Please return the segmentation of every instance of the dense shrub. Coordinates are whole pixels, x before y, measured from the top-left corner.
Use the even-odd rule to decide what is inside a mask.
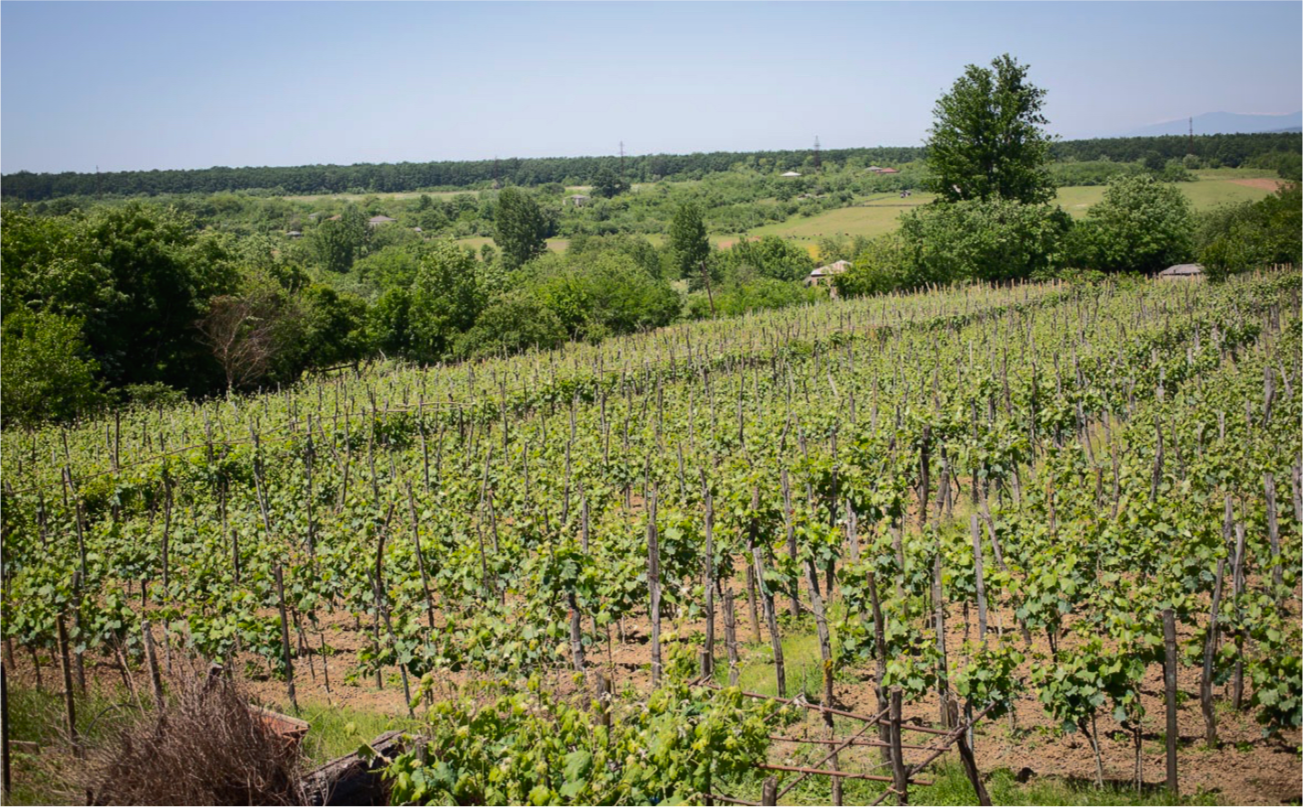
[[[801,281],[816,267],[808,251],[791,241],[775,236],[766,236],[757,240],[743,239],[728,249],[720,252],[716,257],[725,275],[751,270],[760,277],[783,281]]]
[[[886,293],[913,286],[912,264],[910,260],[910,253],[902,236],[897,233],[889,233],[872,240],[865,244],[854,258],[851,268],[846,272],[834,276],[833,282],[840,294],[846,297]]]
[[[65,420],[76,416],[99,401],[99,383],[94,379],[98,365],[89,357],[80,335],[80,322],[51,313],[33,313],[19,305],[4,317],[0,338],[3,359],[0,363],[0,417],[6,427],[13,425],[31,426],[45,420]]]
[[[983,281],[994,282],[1027,277],[1055,270],[1063,265],[1063,242],[1072,225],[1071,218],[1060,208],[993,199],[934,204],[916,210],[902,217],[900,230],[908,255],[908,286],[959,281]]]
[[[1191,204],[1180,190],[1147,175],[1118,176],[1110,182],[1102,201],[1089,209],[1085,220],[1078,225],[1070,243],[1071,261],[1075,266],[1109,272],[1126,271],[1155,272],[1193,257],[1195,221]]]
[[[1298,184],[1290,184],[1262,201],[1220,208],[1203,215],[1197,235],[1200,261],[1211,279],[1218,280],[1228,275],[1278,263],[1303,263],[1303,195]]]

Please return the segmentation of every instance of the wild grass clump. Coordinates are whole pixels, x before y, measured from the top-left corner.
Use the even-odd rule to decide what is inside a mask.
[[[188,678],[172,682],[171,693],[164,706],[133,722],[88,753],[84,784],[94,805],[170,805],[193,804],[222,805],[286,805],[303,803],[298,747],[275,734],[260,717],[250,712],[246,695],[237,684],[219,678],[199,679]]]

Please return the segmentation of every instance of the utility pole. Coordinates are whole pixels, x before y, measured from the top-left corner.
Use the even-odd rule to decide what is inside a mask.
[[[499,169],[499,159],[495,154],[494,161],[494,185],[495,189],[501,187]]]
[[[619,152],[620,164],[619,162],[620,177],[623,181],[625,177],[625,153],[623,141],[620,141],[619,146]]]
[[[1189,136],[1187,153],[1193,155],[1194,153],[1193,126],[1193,118],[1189,117]]]

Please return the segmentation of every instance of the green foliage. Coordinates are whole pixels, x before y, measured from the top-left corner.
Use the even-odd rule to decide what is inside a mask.
[[[714,305],[717,314],[725,316],[739,316],[747,313],[784,308],[790,306],[811,303],[825,298],[826,292],[821,289],[804,287],[798,283],[763,277],[734,277],[713,289]],[[693,319],[705,319],[711,316],[710,302],[705,292],[692,295],[689,304],[689,317]]]
[[[630,189],[628,183],[616,175],[616,173],[608,167],[603,166],[594,177],[592,183],[593,194],[606,198],[612,198]]]
[[[736,688],[720,692],[677,685],[652,692],[645,704],[617,717],[610,730],[596,722],[591,710],[570,705],[547,694],[533,678],[525,690],[482,706],[468,698],[436,704],[428,713],[424,750],[400,754],[384,771],[396,802],[423,804],[620,804],[681,803],[744,778],[764,756],[769,744],[765,717],[772,707],[747,701]]]
[[[407,310],[410,355],[418,361],[432,362],[441,360],[448,354],[457,334],[471,328],[485,303],[477,281],[478,262],[471,252],[448,242],[441,242],[433,245],[424,255],[410,290],[410,303]],[[384,336],[395,335],[387,332]]]
[[[1051,273],[1063,264],[1063,241],[1073,224],[1062,208],[1025,204],[1006,199],[991,199],[932,204],[918,209],[902,217],[900,233],[909,257],[909,285],[963,281],[1002,281]],[[891,267],[897,256],[885,250],[881,266]]]
[[[649,273],[628,254],[616,251],[595,251],[590,248],[577,257],[568,256],[541,263],[535,270],[536,275],[526,283],[526,290],[556,316],[571,338],[597,341],[609,334],[623,334],[667,325],[678,316],[681,306],[679,295],[664,281]]]
[[[701,283],[702,263],[710,256],[710,245],[700,211],[695,204],[683,204],[678,207],[670,227],[668,247],[674,269],[674,276],[688,279],[691,287],[696,288]]]
[[[851,267],[845,272],[833,276],[833,284],[841,295],[847,297],[887,293],[908,288],[915,284],[911,254],[906,242],[900,233],[892,232],[871,240],[854,256]]]
[[[1200,259],[1210,280],[1221,280],[1230,275],[1277,263],[1292,263],[1303,266],[1303,194],[1298,183],[1291,183],[1263,201],[1218,209],[1202,215],[1196,240]]]
[[[1190,203],[1178,189],[1146,175],[1116,176],[1109,184],[1102,201],[1089,209],[1086,218],[1074,232],[1070,248],[1074,263],[1081,267],[1109,272],[1130,271],[1152,273],[1192,258],[1195,221]]]
[[[0,371],[0,408],[5,426],[32,426],[44,420],[67,420],[85,412],[100,400],[94,360],[87,358],[78,322],[54,313],[33,313],[20,305],[7,311],[3,320]]]
[[[340,215],[322,220],[310,234],[311,245],[319,265],[327,271],[338,273],[348,272],[353,266],[355,260],[362,255],[370,234],[365,214],[354,205],[348,205]]]
[[[946,201],[1005,199],[1034,205],[1050,201],[1055,186],[1048,170],[1050,138],[1041,127],[1048,123],[1042,112],[1045,91],[1026,81],[1029,68],[1006,54],[993,60],[990,69],[968,64],[964,74],[936,104],[931,135],[927,143],[927,161],[931,176],[927,187]]]
[[[537,203],[523,192],[515,188],[507,188],[498,195],[494,239],[502,254],[502,261],[508,270],[518,268],[546,251],[547,223]]]
[[[471,329],[457,337],[455,353],[458,357],[474,359],[518,353],[530,349],[546,350],[558,347],[566,341],[568,333],[561,319],[537,297],[527,292],[512,292],[493,300],[480,314]]]
[[[807,250],[788,240],[775,236],[765,236],[757,240],[741,239],[730,248],[717,254],[716,259],[726,277],[731,274],[745,276],[751,274],[764,278],[782,281],[801,281],[816,267]]]
[[[971,655],[968,665],[958,672],[954,678],[955,692],[979,710],[994,705],[985,719],[992,720],[997,719],[1007,712],[1024,686],[1017,675],[1017,669],[1024,659],[1024,655],[1011,645],[1003,644],[984,645]]]
[[[1249,676],[1253,685],[1252,705],[1257,709],[1257,719],[1267,733],[1298,729],[1303,722],[1303,667],[1298,650],[1303,641],[1297,619],[1280,619],[1278,614],[1272,614],[1255,624],[1260,653],[1249,666]]]

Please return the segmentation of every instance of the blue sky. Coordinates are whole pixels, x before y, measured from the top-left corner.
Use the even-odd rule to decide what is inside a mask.
[[[316,2],[58,3],[0,2],[0,171],[118,170],[614,154],[623,140],[629,153],[805,148],[818,136],[825,148],[920,144],[930,123],[933,103],[969,63],[986,63],[1005,51],[1031,66],[1032,81],[1046,89],[1051,130],[1068,138],[1125,132],[1147,124],[1215,111],[1284,115],[1303,108],[1303,4],[1296,2],[1034,3],[320,3]]]

